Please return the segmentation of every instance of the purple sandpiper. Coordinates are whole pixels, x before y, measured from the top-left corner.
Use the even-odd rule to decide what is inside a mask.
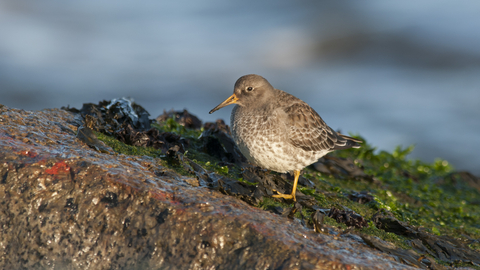
[[[295,194],[300,171],[326,154],[335,150],[351,148],[359,148],[362,141],[337,133],[325,123],[316,111],[303,101],[288,93],[274,88],[266,79],[258,75],[250,74],[241,77],[236,81],[233,94],[208,113],[212,113],[219,109],[231,104],[236,104],[231,113],[231,124],[233,137],[242,154],[251,162],[263,168],[282,173],[293,172],[294,179],[292,194],[277,194],[272,197],[296,200]]]

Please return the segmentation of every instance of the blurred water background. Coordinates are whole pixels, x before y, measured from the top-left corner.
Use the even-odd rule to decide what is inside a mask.
[[[432,162],[437,156],[446,159],[460,170],[468,170],[480,176],[480,2],[431,0],[421,1],[283,1],[222,1],[218,0],[198,1],[33,1],[6,0],[0,2],[0,104],[28,110],[69,106],[80,108],[85,103],[126,96],[131,97],[156,117],[166,109],[186,109],[207,122],[223,117],[228,123],[231,107],[227,107],[209,116],[208,111],[232,94],[234,82],[242,75],[254,73],[264,76],[277,88],[284,90],[308,102],[332,128],[361,135],[380,149],[391,151],[398,145],[417,145],[410,157]]]

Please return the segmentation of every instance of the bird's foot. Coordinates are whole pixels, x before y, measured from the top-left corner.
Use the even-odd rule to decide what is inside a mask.
[[[283,198],[288,200],[289,199],[293,199],[293,201],[297,201],[296,200],[295,194],[284,194],[278,193],[280,194],[272,195],[272,197],[279,198]],[[276,190],[275,192],[277,192]]]

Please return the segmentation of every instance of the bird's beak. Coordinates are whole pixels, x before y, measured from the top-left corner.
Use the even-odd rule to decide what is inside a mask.
[[[238,99],[234,93],[233,95],[228,98],[224,101],[218,105],[213,109],[208,113],[210,114],[226,106],[237,103]]]

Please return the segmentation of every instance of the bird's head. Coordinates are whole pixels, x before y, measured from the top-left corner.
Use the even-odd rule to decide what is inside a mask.
[[[219,109],[232,104],[236,104],[243,107],[249,107],[264,103],[266,101],[272,96],[274,92],[274,88],[266,79],[261,76],[252,74],[240,77],[236,82],[234,88],[234,93],[228,98],[213,109],[209,112],[210,114],[214,112]]]

